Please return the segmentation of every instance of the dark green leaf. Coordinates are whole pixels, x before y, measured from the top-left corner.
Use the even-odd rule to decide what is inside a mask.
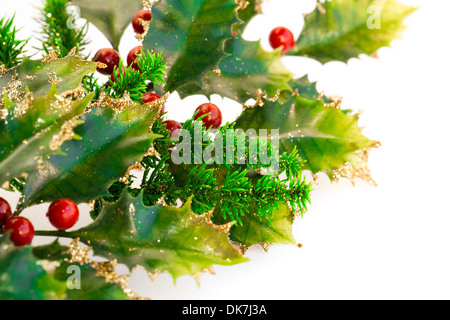
[[[60,152],[57,146],[51,146],[52,139],[59,134],[64,124],[83,113],[91,99],[92,95],[78,101],[66,100],[59,96],[55,87],[53,87],[46,96],[15,104],[6,99],[6,110],[8,114],[4,120],[0,119],[0,184],[11,179],[38,167],[38,160],[42,161],[49,155]],[[22,109],[27,108],[26,103],[31,103],[32,107],[22,114]],[[62,103],[59,99],[63,99],[66,102]],[[75,125],[79,122],[75,121]]]
[[[279,51],[272,52],[268,52],[263,49],[259,42],[250,42],[240,38],[236,38],[227,42],[227,50],[231,55],[226,57],[220,62],[219,67],[221,75],[211,71],[205,74],[202,83],[191,83],[178,89],[181,97],[194,94],[203,94],[209,96],[213,94],[217,94],[243,103],[252,98],[256,98],[258,88],[264,91],[270,96],[275,96],[278,90],[282,91],[291,89],[288,83],[292,76],[281,61],[281,55]]]
[[[96,26],[107,38],[115,49],[118,49],[121,38],[125,30],[131,23],[133,17],[136,12],[143,9],[142,2],[141,0],[133,0],[129,1],[117,0],[110,0],[106,1],[100,0],[74,0],[72,4],[79,6],[81,10],[81,16]]]
[[[98,218],[89,226],[70,234],[70,236],[79,237],[84,242],[88,242],[93,248],[96,255],[103,256],[109,259],[115,259],[131,268],[140,265],[152,273],[168,272],[176,279],[182,275],[195,275],[216,264],[225,265],[232,265],[246,261],[229,244],[227,234],[216,229],[208,223],[205,217],[193,214],[190,208],[190,200],[181,208],[158,205],[151,207],[143,206],[142,195],[133,199],[126,191],[116,203],[105,205]]]
[[[152,8],[152,18],[149,31],[143,43],[144,49],[162,52],[165,60],[168,64],[168,71],[167,84],[164,88],[164,92],[172,92],[185,85],[191,83],[202,85],[201,79],[204,74],[218,68],[219,60],[227,55],[223,50],[225,40],[232,37],[232,26],[238,21],[235,10],[237,3],[233,0],[166,0],[157,2]]]
[[[7,92],[11,92],[7,85],[18,86],[17,90],[22,98],[25,94],[27,89],[33,93],[34,97],[41,97],[49,92],[54,82],[56,84],[57,90],[61,93],[77,88],[84,76],[95,71],[97,66],[97,62],[88,62],[74,56],[69,56],[49,63],[45,63],[39,60],[31,60],[25,57],[22,63],[2,76],[0,76],[0,90]],[[15,98],[11,97],[14,103]],[[0,102],[3,97],[0,97]]]
[[[67,247],[61,246],[57,240],[51,244],[33,248],[33,254],[40,259],[45,259],[51,261],[55,261],[60,264],[54,273],[54,278],[59,281],[65,284],[72,273],[68,268],[74,265],[80,267],[80,289],[75,288],[71,289],[67,288],[66,291],[65,298],[69,300],[127,300],[128,298],[121,288],[114,284],[106,283],[104,278],[96,276],[96,271],[88,265],[84,265],[82,266],[74,263],[70,263],[65,260],[71,257],[67,252]]]
[[[249,213],[241,217],[242,225],[235,224],[231,229],[229,236],[230,240],[237,242],[246,246],[250,246],[255,244],[266,243],[291,244],[295,245],[296,243],[292,233],[292,225],[295,217],[286,205],[280,205],[278,210],[274,210],[273,215],[270,219],[270,221],[265,217],[260,217],[256,212],[256,208],[252,207]],[[215,212],[213,221],[219,224],[223,224],[227,222],[219,212]]]
[[[67,197],[78,203],[85,202],[103,196],[109,195],[108,189],[114,181],[124,176],[128,167],[141,160],[148,151],[157,135],[150,132],[150,127],[157,112],[145,105],[136,105],[119,112],[99,106],[83,116],[84,123],[76,128],[75,133],[83,140],[72,140],[65,143],[61,149],[66,155],[59,155],[51,157],[44,165],[45,169],[31,172],[24,190],[24,199],[23,206],[27,206],[45,201],[52,201],[63,197]]]
[[[325,106],[324,102],[308,100],[297,96],[291,98],[284,103],[266,101],[264,106],[246,109],[237,120],[236,127],[245,130],[252,128],[257,130],[262,129],[270,130],[279,128],[280,140],[280,153],[291,152],[296,145],[301,157],[306,161],[304,168],[315,173],[323,171],[331,175],[332,171],[353,160],[356,151],[372,146],[373,142],[362,135],[358,126],[358,115],[347,115],[340,109]]]
[[[7,235],[0,236],[0,299],[5,300],[29,300],[60,299],[64,297],[66,286],[66,282],[61,282],[48,275],[41,265],[42,262],[33,257],[31,251],[31,247],[17,247],[11,243]]]

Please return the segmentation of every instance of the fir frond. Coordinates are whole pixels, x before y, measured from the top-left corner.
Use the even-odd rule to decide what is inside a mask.
[[[29,39],[25,40],[20,40],[16,39],[16,34],[18,30],[13,26],[14,20],[14,16],[9,19],[4,18],[0,19],[0,65],[3,65],[7,68],[11,68],[17,65],[21,62],[21,56],[25,53],[24,46],[28,43]]]
[[[126,68],[122,60],[120,60],[119,65],[115,67],[112,75],[113,79],[108,82],[108,85],[105,89],[110,96],[114,98],[120,98],[124,96],[125,92],[127,92],[132,100],[139,102],[147,91],[148,83],[151,82],[158,84],[164,84],[164,81],[166,64],[163,60],[162,54],[156,54],[149,52],[139,54],[136,63],[138,64],[140,71],[136,70],[133,68]]]
[[[76,54],[81,55],[85,47],[90,42],[85,39],[88,31],[88,25],[87,21],[82,27],[78,28],[74,27],[74,18],[68,13],[67,8],[69,1],[67,0],[46,0],[41,11],[41,16],[38,20],[42,27],[42,37],[39,39],[42,43],[42,48],[47,55],[53,49],[60,58],[65,57],[73,48],[77,48]],[[67,26],[70,21],[72,27]]]

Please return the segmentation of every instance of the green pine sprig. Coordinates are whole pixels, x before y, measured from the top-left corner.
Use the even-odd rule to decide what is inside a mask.
[[[279,170],[275,172],[265,171],[272,174],[262,175],[257,174],[258,170],[265,169],[264,165],[259,162],[252,164],[247,163],[231,165],[225,162],[212,164],[194,164],[195,152],[203,151],[214,143],[214,135],[208,140],[201,142],[201,148],[196,151],[194,138],[195,124],[203,122],[192,118],[183,123],[183,128],[191,133],[191,161],[175,167],[170,159],[173,146],[178,142],[171,139],[169,132],[162,123],[162,119],[158,119],[153,126],[152,131],[163,136],[155,141],[155,147],[161,156],[146,156],[141,163],[144,170],[141,186],[136,189],[132,189],[126,185],[118,182],[109,189],[112,196],[99,200],[91,216],[96,216],[101,208],[98,204],[102,201],[108,202],[117,200],[125,189],[136,197],[142,191],[145,206],[153,206],[162,199],[169,205],[173,206],[177,205],[177,200],[184,202],[191,198],[191,208],[194,213],[201,214],[208,212],[216,208],[225,218],[242,225],[241,216],[250,213],[250,208],[256,207],[256,211],[260,218],[266,217],[269,222],[274,212],[282,204],[289,204],[293,210],[303,212],[310,201],[311,184],[306,183],[302,176],[301,168],[303,161],[296,150],[290,154],[285,153],[279,157]],[[227,124],[215,132],[215,137],[221,136],[224,140],[224,148],[223,153],[225,157],[227,141],[226,129],[233,129],[235,124]],[[246,155],[249,151],[250,143],[243,132],[235,137],[231,144],[235,143],[235,149],[244,139]],[[202,126],[202,136],[208,135],[209,130]],[[178,178],[185,176],[181,183],[176,181],[175,174]],[[267,141],[268,150],[274,150],[273,146]],[[286,179],[279,178],[280,173],[285,173]]]
[[[20,40],[16,39],[16,35],[18,30],[13,26],[14,20],[14,16],[8,19],[4,18],[0,19],[0,65],[3,65],[7,68],[11,68],[17,65],[21,62],[21,56],[25,53],[24,46],[28,43],[29,39],[24,40]]]
[[[150,52],[146,52],[138,56],[136,63],[139,69],[139,70],[132,68],[126,68],[122,60],[120,60],[119,65],[115,67],[112,76],[112,78],[104,89],[112,98],[122,98],[125,94],[127,92],[132,100],[138,102],[140,101],[147,90],[148,83],[162,84],[166,83],[164,81],[166,64],[163,60],[162,53],[156,54]]]
[[[75,19],[68,13],[67,8],[69,1],[67,0],[46,0],[42,9],[40,18],[38,20],[42,27],[42,31],[40,41],[42,41],[42,48],[47,55],[53,49],[60,58],[64,57],[74,48],[76,48],[76,53],[81,56],[84,49],[89,43],[86,37],[88,30],[88,23],[86,22],[82,27],[78,28],[75,27]]]

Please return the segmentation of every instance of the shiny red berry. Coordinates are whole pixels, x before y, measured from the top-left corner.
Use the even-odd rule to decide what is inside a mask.
[[[103,48],[105,49],[100,49],[95,55],[93,59],[93,61],[99,62],[105,64],[107,68],[97,68],[97,71],[105,75],[111,75],[114,69],[114,67],[119,65],[120,57],[119,53],[115,50],[110,48]]]
[[[141,100],[142,102],[147,103],[156,101],[160,99],[161,98],[158,94],[149,92],[144,94],[142,99]]]
[[[135,33],[139,34],[143,34],[145,30],[144,31],[144,27],[139,20],[140,19],[144,20],[145,21],[150,21],[152,17],[151,11],[147,10],[139,10],[134,16],[132,20],[132,25],[135,32]]]
[[[134,69],[138,71],[140,71],[139,67],[138,66],[135,62],[139,55],[141,54],[142,46],[138,46],[134,48],[128,53],[127,60],[128,67],[132,67]]]
[[[180,134],[180,129],[182,129],[182,125],[178,122],[174,120],[167,120],[162,122],[162,125],[166,125],[166,129],[169,130],[171,138],[178,139]]]
[[[60,230],[67,230],[75,225],[79,218],[79,211],[77,205],[70,199],[63,198],[55,201],[51,204],[48,210],[47,216],[53,226]]]
[[[211,128],[215,129],[219,128],[222,123],[222,114],[220,110],[215,104],[210,103],[206,103],[201,105],[196,109],[196,114],[194,118],[196,120],[200,117],[204,115],[209,114],[208,115],[201,119],[201,120],[206,128]]]
[[[114,83],[119,76],[124,74],[125,73],[125,69],[127,68],[123,67],[122,68],[120,74],[119,72],[120,68],[117,68],[111,73],[110,78],[111,83]]]
[[[269,37],[269,42],[273,49],[278,49],[276,48],[283,47],[281,52],[285,53],[293,47],[295,46],[295,40],[293,35],[291,31],[288,29],[284,27],[278,27],[274,29],[273,29]]]
[[[144,94],[142,99],[140,100],[144,103],[147,103],[156,101],[160,99],[162,97],[158,95],[158,94],[150,92]],[[164,113],[165,112],[165,108],[163,108],[160,113]]]
[[[27,219],[23,217],[13,217],[7,221],[2,229],[5,231],[11,230],[10,239],[16,246],[22,246],[31,244],[35,233],[34,228],[31,222]]]
[[[10,206],[8,202],[4,199],[0,197],[0,227],[2,227],[6,222],[6,221],[12,217],[12,211]]]

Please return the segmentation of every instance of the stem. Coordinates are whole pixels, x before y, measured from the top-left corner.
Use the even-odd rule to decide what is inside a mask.
[[[75,238],[77,237],[77,233],[75,232],[71,232],[48,230],[38,230],[34,232],[36,236],[47,236],[58,237],[71,238]]]

